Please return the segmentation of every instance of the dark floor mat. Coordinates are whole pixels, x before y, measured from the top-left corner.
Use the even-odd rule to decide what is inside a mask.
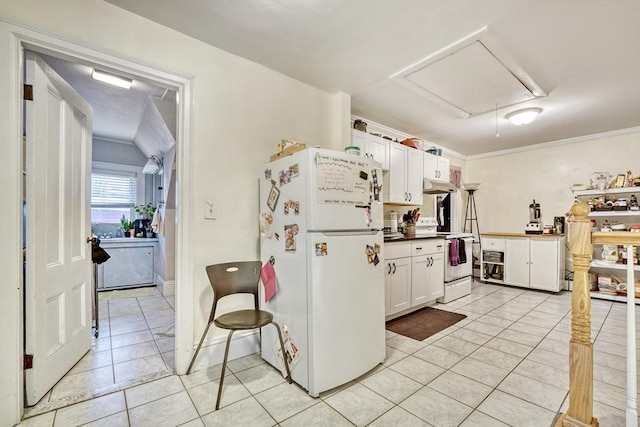
[[[386,329],[393,332],[403,335],[416,340],[421,341],[441,331],[467,317],[466,315],[440,310],[431,307],[427,307],[403,316],[386,322]]]

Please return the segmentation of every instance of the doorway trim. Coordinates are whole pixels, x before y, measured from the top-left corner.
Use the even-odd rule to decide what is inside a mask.
[[[192,250],[193,226],[188,207],[193,205],[194,194],[193,190],[192,103],[192,76],[145,64],[133,58],[100,47],[84,45],[76,41],[64,40],[10,20],[0,16],[0,43],[6,43],[0,54],[7,60],[8,66],[0,77],[8,84],[0,90],[8,95],[3,102],[0,112],[5,115],[5,125],[0,126],[0,140],[5,141],[0,147],[0,171],[0,177],[7,186],[6,199],[7,205],[5,235],[0,241],[0,266],[6,281],[0,288],[0,321],[4,325],[0,334],[3,344],[0,349],[0,376],[4,385],[0,390],[0,411],[3,415],[3,421],[13,425],[19,423],[23,413],[23,395],[24,385],[22,364],[24,320],[23,304],[22,207],[23,123],[22,86],[24,71],[24,50],[55,55],[76,62],[97,64],[132,74],[150,80],[176,90],[178,94],[176,141],[176,180],[181,189],[177,193],[175,268],[176,286],[176,324],[175,367],[178,374],[184,373],[192,352],[193,319],[188,308],[192,300],[192,288],[188,284],[192,283]]]

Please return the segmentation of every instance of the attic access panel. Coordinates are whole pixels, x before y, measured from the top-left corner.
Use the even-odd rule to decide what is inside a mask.
[[[546,94],[516,62],[511,56],[485,28],[437,52],[391,76],[390,78],[465,118],[537,98]]]

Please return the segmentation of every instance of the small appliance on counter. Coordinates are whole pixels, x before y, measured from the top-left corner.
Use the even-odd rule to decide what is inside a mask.
[[[525,227],[525,234],[543,234],[543,228],[541,224],[541,215],[540,204],[536,202],[534,198],[532,204],[529,205],[530,221]]]

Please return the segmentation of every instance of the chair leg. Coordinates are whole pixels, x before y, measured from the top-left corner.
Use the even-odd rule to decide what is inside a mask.
[[[286,370],[288,383],[292,384],[292,377],[291,375],[289,365],[286,356],[283,340],[280,327],[279,326],[275,321],[270,322],[275,326],[278,332],[279,340],[281,345],[281,349]]]
[[[227,361],[231,338],[233,334],[234,330],[231,330],[228,335],[226,345],[225,351],[220,378],[220,380],[216,403],[215,410],[218,410],[221,398],[221,394],[224,380],[225,373]]]
[[[190,372],[192,368],[196,358],[200,350],[209,328],[213,322],[209,322],[206,327],[200,341],[198,346],[193,356],[187,371],[186,375],[190,374]]]

